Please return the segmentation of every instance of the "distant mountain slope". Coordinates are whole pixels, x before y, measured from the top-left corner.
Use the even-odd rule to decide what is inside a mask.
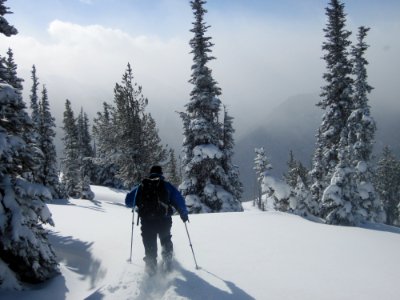
[[[316,139],[315,136],[321,122],[323,111],[315,105],[318,101],[318,95],[308,94],[310,95],[300,95],[290,98],[275,108],[268,114],[266,115],[264,123],[237,141],[235,154],[236,164],[240,167],[241,179],[245,187],[244,198],[247,199],[254,197],[255,180],[255,176],[253,168],[254,150],[255,147],[264,147],[271,161],[273,168],[272,172],[274,176],[281,177],[286,170],[286,163],[288,159],[290,150],[293,150],[296,159],[300,160],[305,166],[310,167]],[[400,120],[399,116],[400,108],[393,105],[389,106],[378,103],[372,106],[372,115],[376,121],[377,125],[376,144],[374,151],[375,155],[380,155],[382,147],[389,144],[395,153],[400,154]]]

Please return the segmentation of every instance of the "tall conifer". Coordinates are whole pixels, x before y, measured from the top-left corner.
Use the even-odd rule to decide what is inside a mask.
[[[347,121],[348,135],[347,141],[351,158],[351,165],[354,169],[354,183],[357,188],[357,196],[354,200],[354,205],[366,211],[365,219],[378,222],[382,221],[382,206],[381,202],[377,196],[373,184],[373,172],[371,164],[371,159],[376,128],[375,122],[370,111],[368,95],[373,89],[368,83],[367,68],[368,62],[365,57],[365,53],[369,46],[366,44],[365,39],[370,28],[362,27],[359,28],[357,39],[357,44],[352,47],[352,54],[353,74],[355,79],[354,84],[353,109]]]
[[[386,214],[386,223],[390,225],[400,225],[400,162],[393,154],[389,146],[385,146],[383,150],[380,158],[378,162],[377,169],[375,175],[375,185],[380,198],[383,202],[384,210]]]
[[[0,263],[2,270],[0,274],[0,288],[20,288],[19,280],[34,283],[43,281],[55,275],[58,271],[58,264],[53,250],[48,240],[47,232],[42,224],[54,225],[51,214],[44,202],[51,198],[49,191],[42,185],[32,180],[31,174],[33,169],[37,168],[37,163],[34,157],[32,125],[32,121],[26,111],[26,105],[19,90],[7,83],[8,78],[1,70],[0,75],[0,141],[0,201]],[[18,33],[16,29],[7,22],[3,15],[10,13],[4,5],[5,1],[0,0],[0,33],[8,36]],[[1,60],[0,65],[4,65]]]
[[[221,148],[221,138],[222,126],[219,120],[221,101],[217,96],[221,95],[221,90],[212,76],[212,72],[207,63],[215,58],[210,55],[213,44],[210,37],[205,36],[208,27],[204,20],[204,16],[207,11],[204,7],[206,1],[200,0],[194,0],[190,2],[195,18],[191,32],[195,35],[190,41],[193,57],[192,72],[190,82],[193,86],[190,102],[186,106],[186,113],[181,114],[183,121],[185,138],[183,144],[183,158],[184,180],[180,187],[190,211],[194,213],[228,211],[242,211],[241,203],[229,190],[227,183],[229,179],[227,174],[223,167],[224,152]]]
[[[7,82],[15,88],[16,90],[21,92],[23,88],[22,83],[24,80],[18,77],[17,72],[17,66],[14,59],[14,55],[12,50],[10,47],[7,52],[7,57],[4,62],[4,63],[6,70]]]
[[[80,154],[78,134],[78,130],[74,113],[71,106],[71,102],[67,99],[65,105],[65,110],[63,116],[63,123],[64,135],[63,139],[64,145],[64,158],[62,159],[63,167],[63,174],[62,181],[67,193],[70,197],[80,197],[79,185],[78,187],[80,176],[80,160],[79,162]]]
[[[313,200],[317,202],[321,202],[323,192],[330,182],[332,175],[339,160],[339,146],[343,128],[347,126],[347,120],[350,115],[352,107],[352,85],[353,81],[351,77],[352,68],[351,63],[348,58],[349,47],[351,43],[349,39],[351,32],[345,29],[346,21],[346,15],[344,11],[345,4],[338,0],[331,0],[326,9],[326,13],[328,20],[326,27],[324,29],[326,41],[323,42],[322,48],[325,52],[324,58],[327,69],[323,76],[327,84],[322,87],[321,100],[318,104],[325,112],[317,136],[317,148],[314,155],[311,173],[313,183],[311,189]]]
[[[57,155],[54,140],[56,135],[55,128],[56,128],[55,119],[51,114],[49,101],[48,98],[47,88],[43,86],[41,99],[39,105],[39,113],[40,117],[39,122],[39,134],[40,138],[39,143],[40,148],[43,155],[43,159],[41,163],[40,180],[44,185],[48,187],[51,192],[54,199],[60,198],[64,196],[61,192],[57,164]]]

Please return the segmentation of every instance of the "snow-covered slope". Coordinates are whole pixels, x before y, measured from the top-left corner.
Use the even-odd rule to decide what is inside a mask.
[[[61,263],[61,275],[47,283],[19,292],[0,292],[0,299],[74,299],[230,299],[294,299],[299,300],[344,299],[398,299],[400,292],[398,281],[400,277],[400,232],[397,228],[385,227],[372,229],[348,227],[330,226],[311,222],[296,216],[275,212],[261,212],[253,209],[250,202],[245,204],[245,212],[191,216],[188,226],[200,270],[196,270],[184,225],[178,217],[174,217],[173,236],[175,251],[175,270],[167,276],[159,274],[150,279],[144,274],[143,249],[139,229],[135,222],[133,244],[133,262],[129,263],[132,221],[131,211],[123,206],[124,192],[93,186],[96,197],[94,201],[82,200],[71,200],[67,203],[49,204],[56,226],[52,231],[51,238]]]

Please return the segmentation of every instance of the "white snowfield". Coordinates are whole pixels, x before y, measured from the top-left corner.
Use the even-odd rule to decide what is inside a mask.
[[[330,226],[309,221],[293,215],[276,212],[261,212],[252,208],[251,202],[245,203],[245,211],[240,213],[203,214],[190,216],[189,231],[200,270],[196,270],[185,227],[178,215],[173,218],[173,239],[175,251],[175,270],[167,276],[160,273],[150,279],[144,272],[143,249],[139,228],[135,221],[133,244],[133,262],[129,263],[132,221],[132,211],[123,205],[125,193],[103,187],[91,186],[96,195],[95,201],[81,200],[72,200],[62,203],[49,205],[56,225],[50,236],[61,263],[61,275],[39,286],[29,287],[24,291],[18,292],[12,291],[0,292],[0,299],[56,300],[61,299],[79,300],[118,299],[205,299],[328,300],[377,300],[400,300],[400,229],[391,227],[369,225],[370,229],[349,227]]]

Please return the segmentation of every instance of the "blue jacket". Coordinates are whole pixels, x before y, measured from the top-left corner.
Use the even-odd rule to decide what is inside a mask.
[[[189,215],[188,213],[184,198],[181,194],[173,185],[166,181],[164,181],[165,186],[172,206],[177,210],[181,217]],[[131,190],[126,196],[125,203],[127,207],[133,208],[137,202],[136,200],[141,196],[141,191],[140,184]],[[164,180],[164,177],[162,175],[153,173],[155,174],[150,174],[150,178],[159,177]],[[171,216],[171,214],[168,215]]]

